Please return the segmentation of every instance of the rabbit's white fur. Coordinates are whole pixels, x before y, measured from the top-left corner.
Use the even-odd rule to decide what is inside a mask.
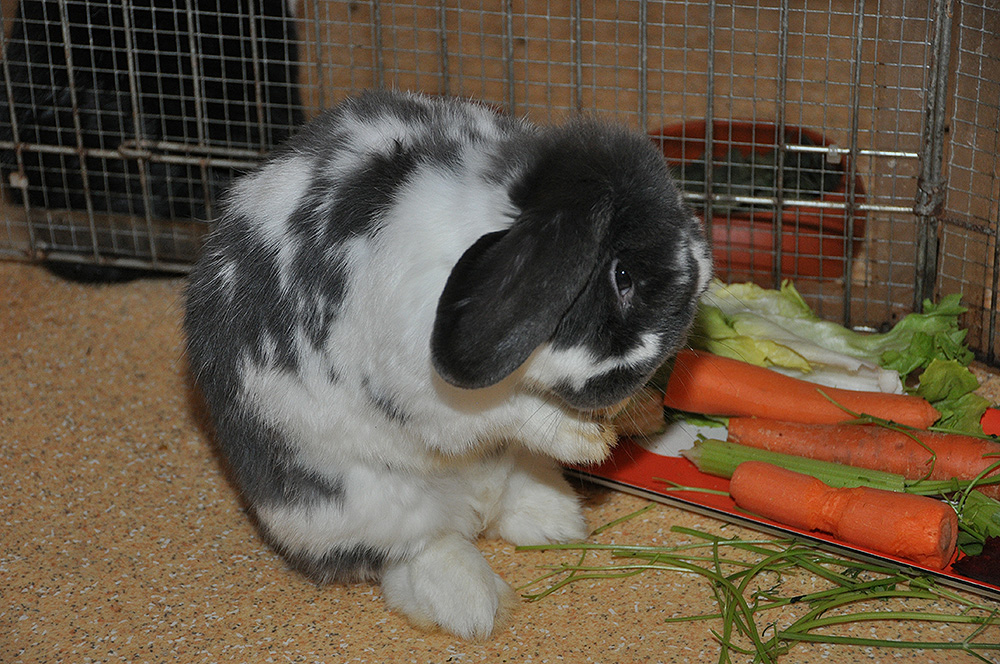
[[[641,343],[619,357],[597,357],[589,349],[542,342],[513,373],[487,387],[469,389],[448,383],[435,369],[430,344],[439,298],[462,255],[482,236],[509,228],[520,211],[512,203],[511,188],[532,162],[515,151],[498,169],[497,145],[533,139],[533,127],[502,119],[485,107],[406,96],[406,102],[432,109],[433,120],[342,108],[327,134],[339,149],[329,153],[306,137],[233,186],[222,225],[243,224],[237,236],[273,249],[273,272],[278,294],[302,312],[325,312],[330,319],[319,345],[302,315],[289,315],[287,324],[258,332],[255,345],[229,349],[236,377],[205,388],[223,439],[256,421],[280,439],[274,454],[284,468],[301,469],[310,486],[301,500],[292,479],[283,492],[247,496],[266,535],[292,560],[321,561],[335,551],[367,561],[380,578],[386,601],[421,625],[436,625],[468,639],[486,637],[512,602],[512,590],[489,567],[472,542],[482,532],[522,544],[579,540],[588,533],[577,498],[555,462],[590,463],[604,459],[615,440],[614,431],[592,413],[569,408],[550,388],[564,383],[581,390],[591,377],[656,361],[679,342],[655,330],[641,335]],[[343,267],[340,301],[324,291],[296,292],[304,244],[314,242],[326,227],[315,223],[306,234],[292,214],[308,205],[318,180],[338,182],[380,156],[387,162],[439,135],[458,148],[447,159],[417,164],[377,212],[377,228],[350,234],[324,247],[325,257]],[[240,280],[250,264],[220,240],[209,243],[189,293],[188,331],[194,366],[210,386],[218,369],[208,337],[227,327],[245,325],[238,314],[249,297]],[[682,234],[670,260],[696,268],[691,292],[701,293],[711,272],[701,236]],[[259,468],[248,443],[219,440],[230,456],[246,457],[236,479]],[[332,213],[333,195],[312,210],[316,220]],[[222,321],[211,328],[202,321],[214,315]]]

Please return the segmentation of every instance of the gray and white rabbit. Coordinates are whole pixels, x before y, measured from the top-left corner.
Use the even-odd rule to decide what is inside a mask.
[[[256,171],[237,181],[196,266],[187,293],[185,327],[192,370],[212,413],[218,443],[264,534],[291,564],[317,581],[376,579],[388,603],[419,625],[440,627],[465,638],[486,638],[512,603],[513,591],[488,565],[473,542],[482,533],[522,544],[579,540],[588,534],[577,497],[556,462],[587,464],[605,459],[617,438],[605,414],[632,394],[684,341],[699,297],[710,278],[710,257],[700,223],[683,204],[662,157],[645,136],[588,118],[542,129],[466,101],[380,90],[349,99],[308,124]]]

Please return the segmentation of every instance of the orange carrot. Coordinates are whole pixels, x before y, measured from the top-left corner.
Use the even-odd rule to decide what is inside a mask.
[[[730,494],[739,507],[777,522],[803,530],[823,531],[845,542],[938,569],[946,567],[954,556],[957,542],[958,522],[956,512],[947,504],[932,498],[865,487],[844,489],[831,487],[811,476],[791,471],[765,462],[747,461],[737,467],[730,481]]]
[[[924,478],[935,480],[957,479],[971,481],[992,465],[1000,462],[1000,443],[964,435],[922,431],[911,432],[925,447],[906,434],[877,425],[807,424],[750,417],[729,418],[728,441],[775,452],[893,473],[912,480]],[[981,491],[992,497],[1000,497],[1000,484],[979,486]],[[988,476],[1000,474],[999,468]]]
[[[758,416],[784,420],[814,423],[836,423],[852,419],[850,415],[833,403],[830,398],[853,412],[866,414],[922,429],[927,428],[940,417],[940,413],[924,399],[916,396],[839,389],[821,386],[740,361],[700,351],[683,350],[678,353],[666,390],[664,405],[678,410],[718,416]]]

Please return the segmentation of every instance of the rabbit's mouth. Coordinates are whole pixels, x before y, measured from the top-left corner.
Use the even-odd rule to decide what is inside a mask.
[[[603,408],[586,411],[594,420],[601,421],[610,421],[623,410],[624,410],[633,397],[630,396],[613,405]]]

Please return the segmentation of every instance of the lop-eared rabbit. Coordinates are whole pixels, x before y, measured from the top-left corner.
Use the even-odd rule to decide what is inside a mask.
[[[193,274],[187,295],[185,324],[192,370],[211,411],[220,448],[262,531],[291,564],[317,581],[377,579],[387,602],[420,626],[437,626],[466,638],[486,638],[513,602],[513,591],[488,565],[473,542],[480,533],[523,544],[579,540],[588,534],[578,498],[561,474],[559,463],[590,464],[606,458],[617,437],[606,415],[637,390],[684,341],[698,300],[710,276],[710,257],[700,223],[684,205],[661,155],[644,135],[589,118],[542,129],[476,103],[383,90],[350,98],[309,123],[257,170],[236,182]]]

